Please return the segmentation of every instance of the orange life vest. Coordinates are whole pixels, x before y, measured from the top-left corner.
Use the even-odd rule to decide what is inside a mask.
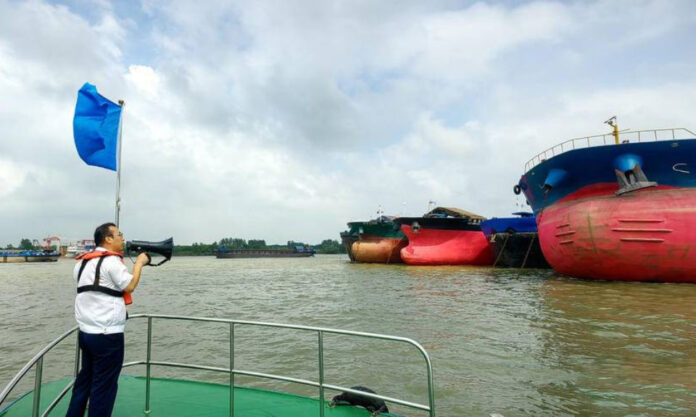
[[[119,297],[123,297],[125,304],[129,305],[133,303],[131,293],[123,291],[118,291],[105,287],[99,285],[100,271],[101,264],[104,258],[110,256],[118,256],[123,261],[123,252],[101,251],[93,250],[95,251],[86,252],[76,256],[75,260],[83,260],[78,275],[78,285],[82,273],[88,261],[92,259],[99,258],[95,274],[95,281],[93,285],[82,286],[77,288],[78,293],[86,291],[96,291],[104,293],[108,295]]]

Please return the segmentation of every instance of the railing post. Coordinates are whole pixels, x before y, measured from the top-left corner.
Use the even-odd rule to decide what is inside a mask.
[[[74,374],[75,378],[77,378],[78,372],[79,374],[80,361],[80,356],[79,335],[79,331],[77,332],[76,345],[75,361]]]
[[[40,400],[41,388],[42,372],[43,360],[43,356],[39,358],[36,364],[35,373],[35,378],[34,391],[32,413],[32,417],[39,417]]]
[[[434,388],[432,380],[432,367],[428,361],[427,366],[428,387],[429,403],[429,417],[435,417],[435,401]]]
[[[230,380],[230,384],[229,413],[230,417],[234,417],[234,396],[235,374],[234,370],[235,364],[235,360],[234,337],[234,323],[230,323],[230,338],[229,353],[230,357],[229,360],[230,374],[229,376]]]
[[[324,395],[325,397],[324,388],[324,372],[323,349],[323,332],[318,330],[318,342],[319,376],[319,401],[320,417],[324,417]]]
[[[145,414],[149,414],[151,412],[150,407],[150,393],[151,371],[151,356],[152,334],[152,317],[148,317],[148,329],[147,342],[146,365],[146,391],[145,410]]]

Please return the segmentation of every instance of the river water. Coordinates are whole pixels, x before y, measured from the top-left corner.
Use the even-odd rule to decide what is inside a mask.
[[[130,313],[154,313],[290,323],[396,335],[415,339],[425,347],[433,361],[437,416],[488,416],[494,412],[506,416],[696,416],[696,285],[635,283],[591,282],[560,277],[547,270],[515,270],[466,267],[420,267],[350,264],[345,256],[325,255],[302,259],[216,259],[212,257],[178,257],[161,267],[146,269]],[[72,313],[75,290],[71,275],[73,260],[47,264],[0,264],[0,388],[42,347],[75,324]],[[427,404],[425,366],[417,351],[405,345],[326,335],[326,382],[342,386],[365,385],[384,395]],[[235,368],[318,380],[316,334],[243,327],[235,329]],[[228,367],[229,329],[228,325],[154,321],[152,359]],[[70,338],[48,355],[44,367],[44,381],[69,376],[73,368],[75,339]],[[146,321],[135,319],[128,323],[126,361],[145,360]],[[225,374],[185,369],[153,367],[153,374],[227,383]],[[317,396],[314,388],[240,376],[239,383]],[[16,393],[30,391],[33,378],[25,378]],[[407,416],[424,415],[417,411],[394,406],[395,410]],[[143,375],[143,366],[127,368],[123,373]]]

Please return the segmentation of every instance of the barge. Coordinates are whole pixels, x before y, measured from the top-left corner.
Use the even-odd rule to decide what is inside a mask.
[[[528,212],[517,212],[512,214],[518,217],[492,218],[481,223],[481,227],[493,250],[495,259],[493,263],[493,267],[528,268],[551,268],[544,257],[539,241],[535,214]]]
[[[315,255],[315,251],[311,248],[303,246],[296,246],[292,249],[229,249],[225,247],[219,247],[215,254],[217,259],[242,258],[278,258],[301,257],[310,257]]]
[[[59,252],[52,250],[48,251],[40,250],[23,250],[19,251],[11,250],[0,251],[0,263],[13,263],[36,262],[57,262],[61,255]]]

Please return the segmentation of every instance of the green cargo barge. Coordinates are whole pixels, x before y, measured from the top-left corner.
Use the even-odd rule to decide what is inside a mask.
[[[340,234],[342,240],[348,251],[351,261],[370,263],[402,263],[400,252],[408,243],[405,236],[400,230],[400,226],[393,221],[394,217],[384,216],[377,217],[379,218],[364,222],[351,222],[347,223],[349,230]]]

